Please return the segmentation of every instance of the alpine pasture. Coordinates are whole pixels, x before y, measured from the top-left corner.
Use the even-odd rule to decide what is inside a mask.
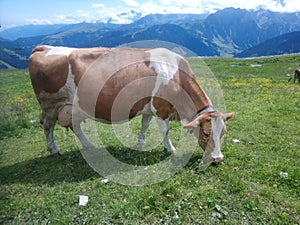
[[[39,124],[40,110],[32,89],[27,70],[0,70],[0,224],[239,224],[299,224],[300,214],[300,87],[298,83],[286,82],[300,64],[300,54],[284,56],[247,59],[208,58],[204,60],[216,77],[223,91],[227,112],[236,111],[236,116],[227,123],[227,132],[223,140],[222,149],[225,159],[220,165],[207,167],[204,171],[199,170],[199,160],[202,156],[202,150],[197,149],[187,165],[169,179],[159,183],[139,187],[127,186],[111,182],[105,184],[101,181],[105,179],[91,169],[83,158],[72,132],[56,126],[54,136],[63,156],[51,158],[47,152],[43,130]],[[149,152],[137,152],[122,146],[108,125],[98,124],[101,128],[100,138],[109,145],[110,152],[121,161],[133,164],[150,164],[158,162],[170,154],[163,151],[163,144]],[[182,128],[179,124],[172,124],[171,139],[174,140]],[[89,201],[86,206],[78,207],[79,194],[89,196]],[[192,68],[196,69],[201,59],[189,59]],[[136,118],[132,123],[138,134],[140,118]]]

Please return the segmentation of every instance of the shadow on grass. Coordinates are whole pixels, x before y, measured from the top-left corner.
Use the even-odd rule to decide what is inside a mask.
[[[2,184],[22,183],[45,184],[54,185],[63,182],[78,182],[90,179],[95,179],[102,176],[93,170],[85,160],[80,151],[75,151],[65,152],[60,156],[53,157],[49,156],[41,157],[30,160],[24,161],[8,166],[0,167],[0,183]],[[151,152],[140,152],[126,148],[109,146],[108,149],[109,154],[118,160],[126,164],[133,165],[141,165],[143,166],[152,165],[161,161],[169,157],[172,154],[163,150],[163,149]],[[105,162],[102,168],[106,167],[105,175],[114,173],[109,162]],[[193,155],[190,160],[194,163],[197,159]],[[191,162],[187,163],[191,166]]]
[[[91,178],[95,178],[99,175],[86,163],[79,151],[64,152],[60,157],[53,157],[49,156],[37,158],[17,163],[13,165],[0,168],[0,184],[25,183],[37,183],[42,184],[46,183],[52,185],[59,182],[76,182],[86,180]]]
[[[122,151],[118,151],[115,147],[106,147],[107,148],[102,148],[82,150],[82,154],[91,167],[98,171],[103,176],[114,182],[126,185],[141,186],[160,182],[169,178],[188,165],[193,165],[191,169],[199,170],[199,155],[187,150],[185,151],[177,151],[173,154],[169,152],[159,149],[159,148],[149,152],[132,150],[127,148],[118,148]],[[198,167],[194,166],[198,163]]]

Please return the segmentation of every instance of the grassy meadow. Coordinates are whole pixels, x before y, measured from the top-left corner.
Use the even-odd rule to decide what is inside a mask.
[[[56,125],[54,136],[61,153],[62,157],[50,157],[47,151],[43,131],[39,123],[40,110],[32,89],[27,70],[0,70],[0,224],[238,224],[299,224],[300,214],[300,84],[288,83],[288,74],[292,75],[295,69],[300,66],[300,55],[285,56],[254,59],[232,59],[210,58],[204,60],[216,77],[223,91],[227,112],[236,111],[236,116],[227,123],[227,131],[221,148],[225,158],[221,165],[208,167],[205,171],[199,171],[197,165],[202,155],[201,149],[197,149],[187,165],[172,177],[162,182],[141,187],[127,186],[111,182],[104,184],[100,182],[103,178],[88,165],[82,156],[73,134]],[[151,164],[168,156],[161,145],[150,153],[138,153],[122,146],[109,130],[109,126],[99,124],[102,128],[101,137],[110,147],[110,152],[121,160],[132,164],[139,162]],[[88,195],[89,201],[85,207],[78,207],[78,195]],[[177,124],[172,124],[174,132],[170,134],[173,141],[176,136],[181,127]],[[200,59],[189,59],[191,67],[197,69]]]

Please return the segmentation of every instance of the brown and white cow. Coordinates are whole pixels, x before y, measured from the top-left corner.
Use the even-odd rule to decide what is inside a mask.
[[[199,144],[205,151],[205,155],[212,161],[219,162],[224,159],[220,149],[220,141],[226,129],[224,122],[233,117],[235,113],[222,114],[213,108],[211,101],[198,84],[188,62],[182,57],[166,49],[101,48],[77,49],[63,47],[39,46],[34,48],[29,59],[29,71],[34,91],[42,110],[42,117],[41,121],[43,125],[48,149],[52,155],[60,153],[54,142],[53,135],[53,130],[57,120],[61,126],[72,129],[84,148],[93,147],[80,128],[80,123],[88,117],[107,123],[120,123],[142,114],[142,127],[138,139],[139,143],[144,141],[146,131],[153,115],[156,117],[159,128],[164,138],[164,147],[169,151],[176,151],[168,136],[169,122],[172,118],[182,122],[184,128],[191,129],[197,138]]]
[[[298,79],[299,84],[300,82],[300,68],[299,68],[295,70],[294,77],[290,77],[288,81],[288,82],[292,80],[290,79],[294,79],[294,84],[297,79]]]

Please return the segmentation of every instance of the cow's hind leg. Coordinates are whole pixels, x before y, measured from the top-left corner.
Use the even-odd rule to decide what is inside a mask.
[[[164,147],[167,151],[171,152],[175,152],[176,150],[174,146],[172,145],[171,141],[168,136],[169,128],[169,121],[168,119],[164,120],[162,120],[162,119],[158,117],[157,120],[157,124],[158,122],[159,129],[162,134],[164,138]]]
[[[138,144],[140,147],[143,143],[144,144],[146,133],[147,130],[149,126],[152,119],[152,115],[150,114],[144,114],[142,115],[142,119],[141,126],[142,124],[141,130],[138,137]]]
[[[74,133],[81,143],[84,149],[85,148],[94,148],[94,145],[91,143],[83,132],[80,125],[80,122],[76,122],[76,124],[75,122],[71,128]]]
[[[83,132],[80,125],[81,122],[84,121],[85,117],[75,108],[71,104],[67,104],[60,109],[58,115],[58,121],[61,126],[67,128],[65,129],[71,128],[74,133],[81,143],[84,149],[85,148],[94,148],[93,144],[89,141]]]
[[[54,129],[56,122],[56,118],[51,118],[44,116],[43,116],[41,120],[41,122],[43,126],[46,139],[47,147],[47,148],[50,152],[51,155],[60,155],[59,151],[54,141],[53,134]]]

